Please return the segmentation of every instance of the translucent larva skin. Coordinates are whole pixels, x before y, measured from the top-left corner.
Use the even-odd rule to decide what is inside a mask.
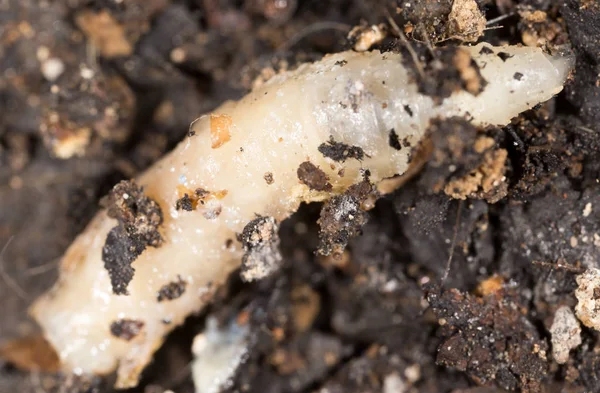
[[[493,53],[480,53],[482,45],[468,48],[488,83],[483,92],[476,97],[462,90],[436,106],[430,97],[421,95],[404,67],[399,54],[372,52],[363,53],[343,52],[276,77],[238,102],[227,102],[212,113],[228,120],[228,139],[217,148],[211,137],[211,116],[205,115],[191,125],[195,135],[187,137],[171,152],[136,179],[148,195],[161,206],[165,221],[159,230],[165,242],[158,248],[149,247],[132,263],[136,274],[128,286],[129,296],[114,295],[101,256],[107,234],[117,223],[101,210],[62,258],[60,279],[54,287],[35,302],[31,312],[59,354],[66,372],[105,374],[118,369],[117,387],[136,386],[139,375],[167,334],[189,315],[202,309],[214,291],[241,262],[243,252],[235,237],[257,214],[283,220],[296,210],[302,201],[326,200],[362,179],[361,169],[369,169],[373,183],[406,171],[410,148],[394,149],[389,143],[389,132],[393,128],[400,138],[416,146],[432,118],[467,114],[474,124],[504,125],[521,112],[550,98],[561,90],[571,66],[571,59],[564,57],[551,58],[538,49],[513,47],[489,48],[513,56],[503,60]],[[206,218],[201,210],[177,211],[175,207],[181,186],[191,190],[198,188],[214,191],[227,190],[227,194],[219,202],[222,212],[215,218]],[[326,172],[333,187],[331,192],[312,191],[298,181],[297,167],[307,159]],[[365,154],[362,160],[352,159],[337,163],[319,152],[319,146],[330,139],[361,148]],[[121,318],[144,321],[143,331],[130,341],[111,336],[110,323]],[[187,284],[185,293],[176,300],[157,302],[157,293],[162,286],[182,278]],[[267,173],[271,174],[273,182],[264,181]],[[404,109],[409,104],[412,116]],[[523,75],[517,80],[514,76],[517,72]]]

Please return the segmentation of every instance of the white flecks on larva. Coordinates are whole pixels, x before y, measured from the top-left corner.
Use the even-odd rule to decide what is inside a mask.
[[[389,142],[391,130],[415,146],[434,117],[466,116],[476,125],[504,125],[521,112],[547,100],[560,91],[572,65],[570,57],[550,57],[537,48],[480,46],[466,47],[488,83],[478,96],[463,91],[457,92],[438,105],[428,96],[421,94],[398,54],[374,52],[345,52],[327,56],[322,60],[276,76],[237,102],[226,102],[212,113],[201,117],[192,124],[189,136],[177,147],[136,179],[146,194],[160,205],[165,220],[159,229],[163,240],[161,247],[149,247],[131,263],[136,272],[128,287],[129,296],[114,296],[108,274],[103,266],[102,249],[109,232],[117,223],[101,210],[62,258],[60,279],[55,287],[36,301],[31,312],[60,356],[64,370],[103,374],[118,370],[117,388],[136,386],[140,374],[168,333],[189,315],[202,309],[215,291],[241,263],[243,250],[234,239],[256,215],[269,216],[280,222],[294,212],[301,202],[322,201],[342,192],[362,178],[367,168],[373,183],[406,171],[409,165],[410,148],[395,149]],[[227,194],[215,199],[210,209],[203,206],[190,211],[174,210],[182,181],[213,193],[227,190]],[[307,160],[322,169],[330,179],[331,191],[315,191],[298,182],[297,171],[299,165]],[[360,149],[364,154],[361,158],[336,162],[320,153],[319,146],[330,140]],[[144,322],[140,332],[129,341],[111,335],[111,323],[120,318]],[[185,292],[177,299],[160,302],[156,300],[160,287],[179,278],[189,277]],[[91,354],[101,342],[106,350]],[[269,172],[273,180],[270,184],[263,178]],[[343,167],[344,177],[337,174]]]

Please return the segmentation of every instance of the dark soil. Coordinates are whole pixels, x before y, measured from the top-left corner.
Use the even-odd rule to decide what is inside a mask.
[[[244,310],[250,315],[252,349],[227,392],[470,392],[525,391],[600,392],[600,333],[583,328],[582,343],[562,366],[552,359],[549,331],[556,308],[575,305],[575,275],[586,267],[600,267],[600,4],[595,0],[477,0],[488,20],[504,16],[482,39],[491,43],[538,43],[551,51],[568,42],[577,55],[576,71],[561,95],[519,116],[503,129],[478,130],[460,118],[432,124],[425,144],[432,154],[421,172],[397,191],[381,198],[371,211],[361,210],[374,194],[368,179],[329,204],[304,206],[291,219],[279,224],[279,236],[248,244],[248,252],[280,253],[274,260],[282,267],[261,279],[243,283],[236,274],[207,311],[224,321]],[[58,258],[99,208],[99,201],[121,180],[131,178],[164,154],[187,134],[190,122],[226,99],[240,97],[256,82],[281,69],[351,47],[345,36],[354,25],[384,23],[389,12],[403,31],[423,65],[424,76],[413,70],[423,92],[441,98],[460,88],[476,92],[484,85],[461,79],[459,52],[445,37],[451,0],[244,0],[8,0],[0,3],[0,273],[0,345],[39,333],[26,311],[29,303],[54,283]],[[204,327],[204,315],[192,317],[168,338],[134,392],[194,392],[188,366],[192,339]],[[112,392],[111,378],[93,380],[21,370],[22,362],[0,360],[0,392]],[[127,232],[127,223],[136,219],[113,197],[114,214],[122,218],[115,241],[120,267],[142,247],[159,245],[151,226],[143,234]],[[340,161],[364,158],[362,150],[333,141],[322,145],[321,153]],[[485,179],[467,194],[465,182],[473,172],[506,177],[498,187],[486,188]],[[308,164],[299,175],[310,187],[327,190],[328,180]],[[114,333],[126,340],[142,328],[136,320],[113,321]],[[157,296],[165,302],[182,294],[185,282],[168,283]],[[378,45],[384,50],[401,50],[409,60],[408,48],[392,34]],[[353,207],[353,222],[332,220],[336,204]],[[186,210],[201,197],[191,192],[182,196],[181,209]],[[390,132],[390,145],[400,150],[410,147]],[[140,189],[138,200],[151,207]],[[278,181],[266,173],[265,182]]]

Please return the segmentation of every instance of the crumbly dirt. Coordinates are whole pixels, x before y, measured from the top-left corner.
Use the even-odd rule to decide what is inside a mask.
[[[245,252],[242,258],[242,264],[240,274],[242,279],[248,282],[258,280],[266,277],[275,271],[280,267],[282,258],[279,247],[280,241],[278,232],[279,226],[273,217],[257,217],[245,226],[239,238]]]
[[[111,229],[106,238],[102,251],[102,259],[111,281],[113,293],[120,295],[128,295],[127,286],[133,278],[135,269],[131,265],[147,247],[159,247],[163,241],[159,231],[159,227],[163,220],[162,210],[158,204],[146,195],[141,187],[132,181],[122,181],[115,185],[108,195],[99,202],[106,208],[109,217],[117,220],[118,225]]]
[[[364,210],[364,204],[369,196],[375,192],[375,188],[370,182],[367,175],[365,179],[359,183],[351,186],[347,191],[340,195],[336,195],[324,204],[318,222],[320,227],[319,236],[321,241],[318,250],[320,254],[327,256],[331,255],[335,258],[339,258],[344,250],[350,239],[361,233],[363,225],[367,222],[367,216]]]
[[[352,146],[336,141],[332,138],[326,142],[319,145],[318,149],[320,153],[324,156],[338,162],[344,162],[349,159],[355,159],[359,161],[363,159],[365,154],[362,148],[356,146]]]
[[[309,161],[301,163],[297,170],[297,174],[298,178],[302,183],[307,185],[311,190],[322,191],[332,191],[332,186],[327,175],[326,175],[324,171]]]
[[[178,298],[184,294],[186,289],[187,283],[180,277],[178,277],[178,280],[169,283],[162,286],[159,290],[157,297],[157,301],[159,302],[173,300]]]
[[[169,337],[133,393],[194,392],[189,370],[192,338],[203,329],[206,313],[213,313],[223,325],[243,310],[249,315],[251,346],[248,358],[237,370],[226,392],[470,392],[527,391],[600,392],[600,334],[582,324],[579,343],[572,335],[576,325],[569,321],[569,332],[554,323],[558,309],[577,310],[577,276],[588,268],[600,268],[600,4],[593,0],[475,0],[487,20],[503,18],[485,27],[481,40],[495,44],[524,44],[558,52],[571,45],[577,58],[576,68],[561,95],[515,118],[504,128],[476,129],[460,118],[433,122],[422,145],[427,161],[401,188],[372,203],[373,187],[365,182],[327,205],[304,205],[291,219],[254,233],[266,239],[256,247],[247,235],[248,251],[259,250],[250,271],[264,272],[275,255],[279,268],[259,280],[245,282],[236,271],[205,313],[191,317]],[[0,348],[12,350],[0,360],[0,392],[111,393],[114,376],[90,378],[33,370],[38,329],[27,315],[27,306],[54,282],[59,257],[99,208],[99,200],[123,179],[130,179],[163,155],[188,133],[190,122],[227,99],[238,98],[276,73],[357,44],[344,36],[355,26],[380,26],[382,34],[365,35],[365,45],[385,51],[400,51],[419,89],[439,101],[457,89],[476,94],[486,86],[476,67],[457,47],[452,35],[460,28],[468,40],[481,33],[482,19],[456,20],[452,0],[332,0],[328,1],[222,0],[59,0],[53,1],[7,0],[0,7],[0,264]],[[127,231],[138,217],[115,199],[111,205],[123,224],[115,229],[112,254],[124,261],[139,249]],[[182,212],[201,208],[207,220],[218,216],[220,190],[177,190]],[[337,161],[362,160],[365,152],[336,140],[322,144],[321,153]],[[172,279],[155,295],[166,304],[185,290],[183,282]],[[126,324],[106,320],[125,339],[143,333],[142,321]],[[393,149],[409,149],[408,144],[389,131],[389,143]],[[158,215],[142,236],[155,245]],[[386,19],[391,14],[411,49]],[[265,172],[263,181],[276,187],[278,180]],[[348,106],[355,104],[361,95],[349,94]],[[217,133],[217,144],[226,141],[226,133]],[[412,116],[411,102],[403,109]]]

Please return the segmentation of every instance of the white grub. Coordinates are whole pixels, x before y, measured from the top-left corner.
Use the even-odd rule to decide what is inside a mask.
[[[219,329],[216,319],[208,317],[206,330],[195,337],[192,347],[194,358],[192,365],[192,375],[196,393],[217,393],[227,386],[239,366],[244,360],[248,352],[248,341],[249,329],[247,325],[240,325],[235,322],[224,328]]]
[[[578,321],[570,307],[566,306],[561,306],[555,313],[553,323],[550,329],[551,337],[553,358],[557,363],[562,364],[566,363],[569,358],[569,351],[576,348],[582,343],[581,334],[581,328]]]
[[[31,312],[58,353],[65,371],[104,374],[117,370],[117,388],[136,386],[140,374],[168,333],[191,313],[198,312],[210,301],[212,292],[224,282],[232,271],[240,267],[244,250],[235,237],[258,215],[272,218],[278,223],[290,216],[302,202],[323,201],[343,192],[363,179],[364,170],[370,170],[370,179],[374,184],[407,170],[411,148],[396,149],[389,145],[390,129],[415,147],[434,117],[467,116],[475,125],[505,125],[515,116],[559,92],[570,70],[572,59],[567,57],[549,57],[536,48],[492,47],[482,53],[482,44],[464,49],[472,55],[488,84],[477,97],[461,90],[436,106],[431,97],[420,95],[399,54],[374,52],[344,52],[328,56],[322,60],[276,76],[237,102],[228,102],[192,123],[189,137],[135,180],[146,194],[160,205],[165,219],[159,229],[163,241],[160,247],[148,247],[131,263],[136,272],[128,287],[129,296],[114,296],[107,271],[103,268],[102,251],[108,232],[117,224],[103,209],[63,255],[58,283],[33,305]],[[206,218],[200,207],[192,211],[175,210],[181,186],[191,190],[202,189],[219,194],[220,211]],[[298,181],[297,168],[307,160],[326,172],[332,191],[314,191]],[[361,160],[353,158],[338,163],[324,156],[317,148],[331,139],[361,149],[365,153]],[[142,333],[128,341],[112,336],[109,328],[112,322],[124,318],[145,322]],[[185,294],[171,301],[157,302],[157,293],[161,287],[180,278],[187,283]],[[350,97],[348,86],[362,86],[357,104],[344,107],[339,104]],[[263,178],[265,173],[273,174],[270,184]],[[516,71],[523,74],[519,81],[514,78]],[[497,56],[498,51],[506,53],[509,58]],[[339,175],[340,166],[344,169],[344,177]],[[404,108],[410,106],[410,115]]]
[[[583,273],[577,276],[576,282],[577,280],[578,287],[575,291],[575,295],[578,301],[575,310],[578,319],[586,326],[600,331],[600,307],[600,269],[594,268],[589,268]]]

